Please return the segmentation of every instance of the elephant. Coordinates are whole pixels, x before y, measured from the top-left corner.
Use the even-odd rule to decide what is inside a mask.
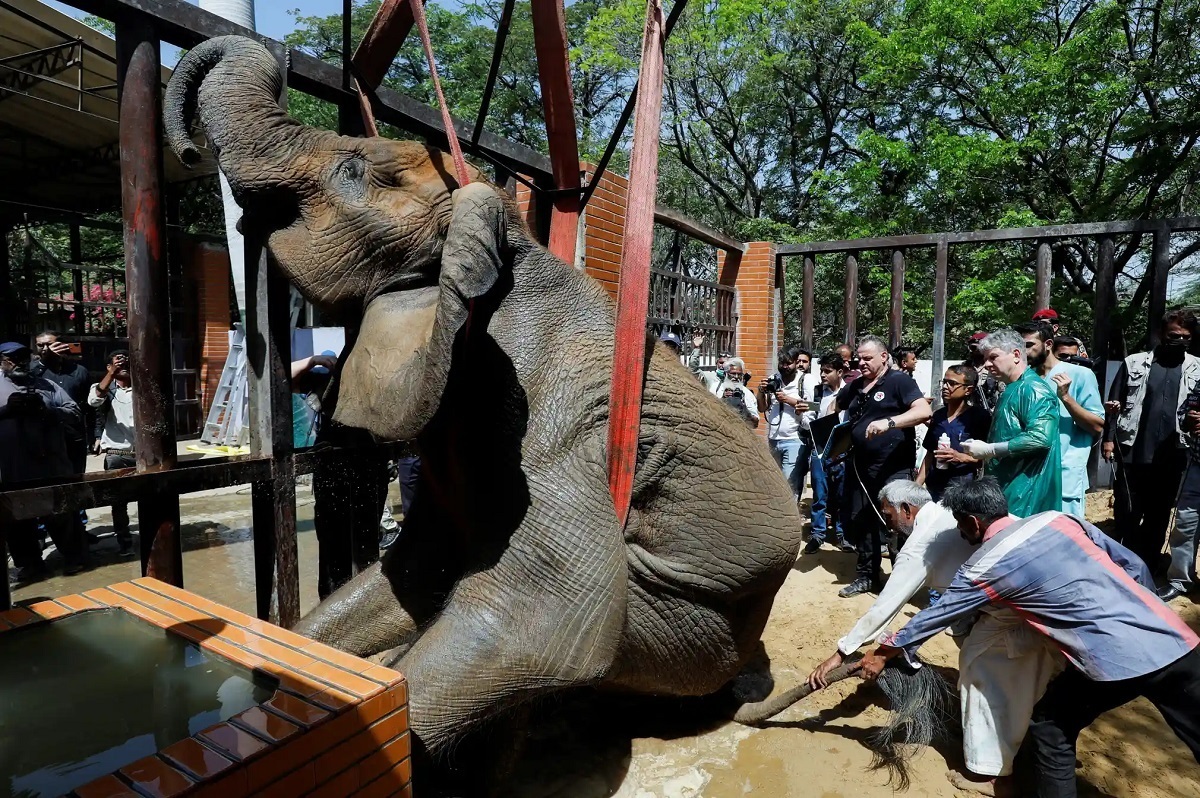
[[[672,353],[649,336],[632,508],[622,528],[607,487],[606,447],[616,305],[598,283],[536,243],[508,196],[471,166],[469,185],[459,186],[449,155],[416,142],[343,136],[301,125],[277,105],[282,80],[276,60],[256,41],[232,36],[210,39],[189,51],[175,69],[164,98],[165,134],[184,164],[201,155],[191,136],[193,122],[201,128],[243,212],[242,231],[265,241],[277,266],[308,300],[352,326],[332,390],[332,420],[384,440],[412,441],[422,458],[420,481],[401,541],[302,619],[295,631],[364,658],[382,652],[408,678],[411,728],[432,769],[449,768],[463,738],[557,691],[578,687],[667,696],[708,696],[730,683],[757,650],[774,598],[799,553],[801,524],[795,500],[761,439],[695,380]]]

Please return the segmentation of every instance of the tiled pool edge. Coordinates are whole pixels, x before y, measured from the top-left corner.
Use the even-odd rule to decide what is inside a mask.
[[[269,700],[73,791],[74,798],[170,798],[176,796],[294,798],[301,796],[382,798],[411,795],[411,767],[406,682],[401,674],[337,650],[151,578],[144,578],[0,612],[0,632],[46,622],[78,613],[114,607],[193,642],[213,654],[278,680],[279,688]]]

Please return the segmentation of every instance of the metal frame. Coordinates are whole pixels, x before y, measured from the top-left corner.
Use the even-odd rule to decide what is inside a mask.
[[[1152,235],[1152,252],[1148,267],[1153,272],[1148,307],[1148,337],[1152,345],[1158,344],[1158,322],[1165,312],[1170,261],[1170,238],[1173,233],[1200,231],[1200,216],[1153,220],[1133,220],[974,231],[908,235],[781,245],[776,248],[777,269],[782,267],[784,257],[803,257],[801,339],[807,349],[813,346],[815,267],[817,254],[845,254],[846,272],[844,309],[845,341],[853,342],[857,332],[857,254],[873,251],[892,251],[892,273],[889,332],[891,346],[897,346],[902,328],[902,304],[907,250],[932,247],[936,254],[933,335],[933,383],[929,389],[934,396],[943,371],[947,306],[949,249],[953,246],[1030,241],[1036,241],[1036,289],[1032,311],[1048,307],[1051,287],[1051,250],[1053,241],[1072,238],[1097,239],[1095,322],[1091,341],[1097,357],[1097,376],[1103,383],[1113,315],[1116,306],[1114,256],[1114,235]]]

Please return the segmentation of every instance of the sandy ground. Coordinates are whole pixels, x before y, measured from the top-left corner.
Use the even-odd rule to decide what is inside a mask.
[[[887,719],[878,689],[855,682],[840,683],[795,705],[761,730],[720,721],[721,714],[705,702],[616,698],[611,696],[574,695],[540,707],[508,793],[516,798],[730,798],[737,796],[794,796],[798,798],[871,798],[895,795],[884,773],[870,771],[871,754],[863,741]],[[1083,735],[1079,750],[1081,795],[1117,798],[1200,798],[1200,768],[1147,702],[1141,700],[1104,716]],[[873,602],[870,595],[841,600],[835,593],[853,571],[853,555],[827,549],[798,561],[778,596],[763,638],[778,690],[790,688],[834,650],[835,642]],[[182,498],[185,584],[189,589],[247,612],[254,613],[252,551],[248,489]],[[72,578],[58,577],[15,591],[15,601],[78,592],[136,576],[134,563],[116,561],[107,508],[89,511],[89,528],[104,536],[94,551],[99,566]],[[912,764],[910,796],[959,796],[944,777],[949,766],[961,767],[961,752],[953,747],[923,750]],[[316,556],[310,489],[298,489],[299,542],[304,610],[314,605]],[[958,658],[955,643],[942,634],[923,647],[923,656],[934,664],[953,668]],[[1172,605],[1195,628],[1200,629],[1200,606],[1183,597]],[[1089,497],[1089,517],[1099,522],[1111,516],[1105,493]],[[511,745],[498,736],[497,745]]]

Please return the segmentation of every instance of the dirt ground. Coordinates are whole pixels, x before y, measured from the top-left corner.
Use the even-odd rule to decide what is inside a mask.
[[[516,798],[732,798],[739,796],[814,798],[879,798],[896,794],[884,773],[870,771],[871,754],[864,741],[888,717],[878,690],[853,681],[840,683],[793,706],[765,728],[753,729],[714,720],[723,716],[706,702],[617,698],[577,694],[540,707],[509,793]],[[1082,795],[1106,798],[1200,798],[1200,768],[1147,702],[1140,700],[1103,717],[1082,736],[1079,752]],[[841,600],[836,594],[853,572],[853,555],[827,549],[798,561],[778,596],[763,638],[778,691],[791,687],[834,650],[835,642],[874,601],[870,595]],[[186,496],[181,503],[185,585],[191,590],[244,611],[254,613],[249,490],[233,489],[214,494]],[[108,508],[89,511],[89,528],[103,536],[94,551],[98,566],[70,579],[58,576],[14,592],[17,601],[78,592],[136,576],[136,564],[117,560]],[[945,780],[948,767],[961,765],[961,752],[953,747],[921,751],[911,767],[912,798],[962,796]],[[316,546],[312,528],[312,492],[303,485],[298,491],[299,539],[303,611],[315,605]],[[927,661],[953,669],[958,657],[954,641],[941,634],[922,649]],[[1111,517],[1106,492],[1089,497],[1088,517],[1099,523]],[[1183,597],[1172,605],[1193,628],[1200,629],[1200,607]],[[511,745],[497,733],[497,745]]]
[[[896,795],[884,772],[870,771],[871,754],[863,741],[887,719],[883,699],[877,690],[854,680],[837,684],[791,707],[763,729],[705,722],[706,714],[682,702],[647,703],[606,698],[582,699],[574,712],[549,711],[550,720],[534,734],[530,751],[520,764],[514,796],[525,798],[729,798],[744,796],[793,796],[797,798],[879,798]],[[1079,748],[1081,795],[1096,798],[1200,798],[1200,767],[1145,699],[1100,717],[1082,737]],[[873,596],[838,599],[837,590],[851,578],[855,556],[827,549],[799,560],[778,595],[764,637],[778,691],[791,687],[834,650],[837,640],[873,602]],[[945,780],[948,767],[962,767],[961,749],[923,750],[912,763],[909,795],[914,798],[964,796]],[[932,664],[955,668],[958,650],[951,638],[940,634],[921,650]],[[1107,492],[1089,497],[1088,516],[1098,523],[1111,517]],[[1183,597],[1172,605],[1193,628],[1200,629],[1200,607]],[[918,608],[910,606],[904,613],[909,618]]]

